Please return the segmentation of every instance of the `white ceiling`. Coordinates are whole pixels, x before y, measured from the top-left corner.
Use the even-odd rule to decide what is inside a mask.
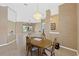
[[[27,4],[26,6],[22,3],[9,3],[7,4],[0,4],[0,5],[7,6],[11,8],[16,11],[17,15],[17,17],[16,21],[23,22],[32,22],[33,23],[38,22],[40,21],[36,21],[33,17],[33,15],[37,8],[39,8],[39,10],[41,13],[44,19],[45,15],[45,11],[48,9],[50,9],[52,13],[52,15],[58,14],[58,6],[62,4],[60,3],[41,3],[37,4],[35,3]]]

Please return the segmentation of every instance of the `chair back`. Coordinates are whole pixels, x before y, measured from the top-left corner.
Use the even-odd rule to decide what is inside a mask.
[[[26,45],[30,45],[30,39],[31,41],[30,37],[26,36]]]
[[[57,40],[55,39],[57,38],[55,38],[52,45],[52,51],[56,50],[55,49],[55,45]]]
[[[55,49],[59,49],[60,47],[59,42],[58,44],[56,37],[53,43],[54,50]]]
[[[42,39],[46,39],[46,35],[44,31],[44,28],[42,34]]]

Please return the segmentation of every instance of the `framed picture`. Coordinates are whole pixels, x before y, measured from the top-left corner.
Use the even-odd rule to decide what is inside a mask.
[[[51,29],[52,30],[56,30],[56,23],[51,23],[51,27],[50,25]]]

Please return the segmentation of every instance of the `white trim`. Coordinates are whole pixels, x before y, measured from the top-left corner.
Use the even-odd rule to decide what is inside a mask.
[[[77,56],[79,56],[78,50],[76,53],[77,53]]]
[[[61,46],[60,46],[61,47],[68,50],[75,52],[78,50],[70,48],[69,47]]]
[[[50,34],[54,34],[59,35],[61,33],[59,32],[49,32]]]
[[[4,44],[1,44],[0,47],[3,46],[9,45],[17,40],[13,40],[9,42]]]
[[[61,46],[60,47],[71,51],[76,52],[77,56],[79,56],[79,54],[77,50],[76,49],[68,48],[70,47]]]

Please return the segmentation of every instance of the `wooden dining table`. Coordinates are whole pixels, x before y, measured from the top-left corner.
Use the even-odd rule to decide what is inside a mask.
[[[51,40],[45,39],[36,38],[32,38],[30,42],[33,46],[35,46],[39,48],[38,51],[38,55],[42,55],[42,54],[46,52],[42,50],[45,50],[43,49],[50,47],[52,42]]]

